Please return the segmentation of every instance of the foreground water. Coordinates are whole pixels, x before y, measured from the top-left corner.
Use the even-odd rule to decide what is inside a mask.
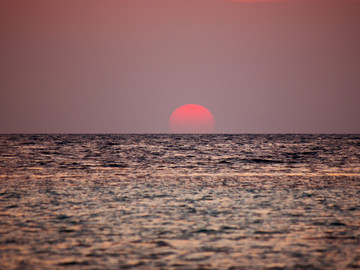
[[[342,269],[360,268],[360,135],[0,135],[0,269],[122,269],[126,268],[149,269]]]

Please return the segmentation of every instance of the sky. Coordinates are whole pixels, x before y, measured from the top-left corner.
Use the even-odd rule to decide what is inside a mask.
[[[199,104],[211,111],[216,120],[216,133],[360,133],[360,0],[287,0],[277,1],[169,0],[0,0],[0,133],[167,133],[170,115],[177,108],[186,104]]]

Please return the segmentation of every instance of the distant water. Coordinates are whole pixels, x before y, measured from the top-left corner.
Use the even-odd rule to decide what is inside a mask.
[[[360,269],[360,135],[0,135],[0,269],[232,269]]]

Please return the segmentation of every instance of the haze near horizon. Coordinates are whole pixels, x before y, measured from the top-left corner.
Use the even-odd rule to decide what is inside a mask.
[[[186,104],[199,104],[210,110],[216,120],[216,133],[359,133],[360,97],[360,1],[341,0],[319,1],[270,1],[166,0],[46,1],[41,0],[5,1],[0,4],[0,72],[0,133],[167,133],[169,117],[175,109]]]

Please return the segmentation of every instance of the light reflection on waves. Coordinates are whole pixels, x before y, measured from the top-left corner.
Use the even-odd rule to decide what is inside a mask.
[[[283,177],[287,176],[310,177],[334,176],[339,177],[343,176],[346,177],[359,177],[360,173],[338,173],[334,172],[328,173],[325,172],[321,173],[288,173],[276,172],[274,173],[235,173],[227,174],[221,173],[217,174],[211,173],[206,174],[206,173],[179,174],[176,174],[177,177],[208,177],[221,179],[222,178],[247,177],[262,177],[266,176],[273,177],[277,177],[281,176]],[[38,174],[32,174],[31,177],[40,178],[47,178],[50,176],[55,177],[60,177],[64,176],[69,177],[82,177],[85,175],[83,174],[56,173],[51,175],[43,174],[44,175]],[[174,176],[174,173],[158,173],[154,172],[150,175],[155,176],[166,177],[170,176]],[[14,178],[21,177],[24,175],[18,174],[11,174],[11,176],[7,175],[0,175],[0,178]],[[115,175],[119,176],[114,169],[108,168],[103,168],[95,173],[102,173],[102,169],[104,172],[113,171]],[[123,174],[128,178],[129,174]],[[119,179],[123,178],[120,175]],[[147,173],[142,175],[148,175]]]
[[[61,269],[128,269],[272,269],[343,269],[360,268],[359,254],[360,230],[360,135],[117,135],[0,135],[0,269],[48,268]]]
[[[164,174],[169,173],[183,174],[187,173],[208,174],[254,174],[265,175],[276,173],[295,175],[302,174],[311,175],[336,174],[343,175],[358,174],[360,170],[360,137],[355,135],[181,135],[55,135],[0,135],[0,159],[1,163],[0,174],[9,174],[33,168],[47,169],[50,175],[63,171],[75,171],[88,172],[96,170],[104,170],[105,168],[122,170],[127,173],[150,173],[161,170]]]

